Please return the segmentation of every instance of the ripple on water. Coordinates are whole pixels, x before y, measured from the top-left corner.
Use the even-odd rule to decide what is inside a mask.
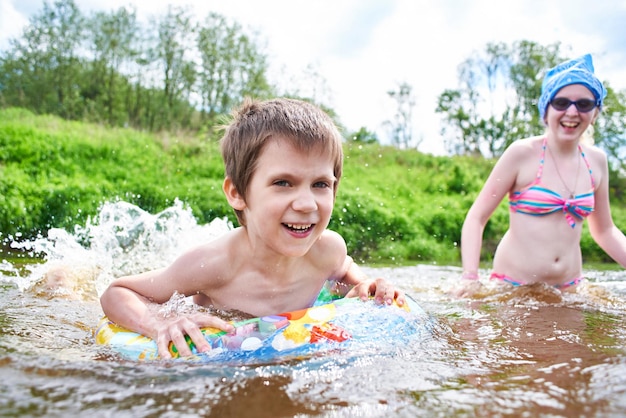
[[[364,269],[369,275],[386,277],[411,296],[435,319],[431,337],[381,352],[373,346],[361,352],[339,352],[269,364],[238,366],[176,362],[128,363],[93,341],[93,331],[102,313],[96,298],[113,277],[166,264],[189,244],[216,237],[230,227],[224,220],[200,227],[180,203],[154,216],[120,202],[105,205],[100,216],[74,234],[54,231],[48,236],[22,246],[48,253],[43,263],[18,268],[5,261],[0,267],[0,411],[7,416],[185,416],[379,416],[622,416],[626,406],[626,276],[623,271],[586,271],[589,282],[571,294],[540,286],[515,289],[486,284],[481,298],[453,300],[446,292],[458,282],[459,267],[426,265]],[[48,286],[59,273],[72,275],[64,286]],[[70,271],[56,270],[58,266],[70,266]]]

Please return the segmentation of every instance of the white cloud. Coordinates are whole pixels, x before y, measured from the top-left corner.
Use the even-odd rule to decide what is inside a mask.
[[[4,49],[9,46],[7,42],[9,38],[14,37],[19,35],[24,25],[28,23],[27,17],[17,11],[13,4],[7,0],[0,0],[0,48]]]
[[[414,114],[415,136],[427,139],[420,149],[427,152],[442,153],[438,117],[434,112],[437,98],[445,89],[457,87],[457,66],[474,53],[483,50],[488,42],[534,41],[544,45],[560,42],[565,49],[571,47],[571,57],[589,52],[593,54],[598,75],[619,90],[626,87],[623,69],[626,59],[626,6],[625,0],[613,0],[591,5],[585,0],[528,0],[524,2],[508,2],[496,0],[474,0],[470,2],[453,0],[341,0],[270,0],[200,0],[178,3],[166,0],[131,0],[142,18],[164,14],[168,4],[190,5],[200,19],[212,11],[232,18],[243,26],[259,30],[261,39],[267,40],[268,53],[278,82],[292,82],[309,76],[306,69],[310,66],[326,80],[328,95],[321,94],[349,129],[356,130],[363,126],[371,130],[380,130],[382,123],[393,115],[394,107],[386,93],[402,81],[412,85],[417,102]],[[16,1],[0,0],[0,46],[4,47],[7,36],[18,36],[27,19],[17,12]],[[95,10],[113,10],[130,4],[127,0],[76,0],[78,7],[85,13]],[[22,2],[19,10],[27,12]]]

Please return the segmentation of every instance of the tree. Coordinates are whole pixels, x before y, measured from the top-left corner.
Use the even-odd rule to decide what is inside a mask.
[[[475,154],[481,154],[480,149],[480,137],[475,135],[478,119],[476,101],[476,91],[472,88],[466,88],[457,90],[446,90],[439,96],[438,103],[436,110],[437,113],[444,113],[444,121],[446,122],[440,130],[445,142],[445,147],[452,155]],[[448,131],[457,131],[458,135],[448,135]],[[471,77],[467,77],[466,80],[471,86]]]
[[[393,145],[400,148],[408,148],[412,146],[418,147],[421,141],[413,141],[413,108],[415,107],[416,101],[412,91],[413,89],[411,85],[405,82],[401,82],[398,86],[397,90],[391,90],[387,92],[388,96],[392,98],[396,104],[396,111],[393,120],[385,122],[390,132],[391,140]]]
[[[541,87],[545,71],[566,59],[561,56],[561,45],[557,43],[545,46],[530,41],[521,41],[514,44],[511,53],[511,60],[508,75],[508,79],[514,91],[513,101],[508,107],[506,120],[508,127],[504,133],[504,142],[497,150],[499,154],[514,141],[519,138],[527,137],[537,133],[543,129],[543,123],[539,118],[537,102],[541,94]]]
[[[21,38],[10,40],[11,49],[0,54],[0,105],[24,107],[38,113],[51,113],[66,118],[104,122],[114,126],[131,126],[148,130],[191,129],[198,130],[219,121],[219,116],[227,113],[246,96],[264,98],[272,96],[275,89],[267,80],[267,60],[254,36],[247,34],[238,23],[231,23],[221,16],[212,12],[200,26],[186,8],[169,7],[165,16],[154,18],[147,27],[138,23],[134,9],[124,7],[112,12],[96,12],[88,20],[80,13],[73,0],[57,0],[52,6],[45,1],[43,11],[32,19]]]
[[[378,141],[377,135],[373,132],[368,131],[365,127],[361,127],[359,130],[349,135],[348,136],[348,140],[351,141],[368,144],[377,143]]]
[[[436,112],[444,115],[444,124],[442,132],[448,151],[454,154],[477,154],[496,158],[515,140],[541,133],[544,128],[537,109],[537,101],[540,96],[543,77],[546,70],[567,59],[561,53],[560,43],[544,46],[528,41],[518,41],[509,47],[503,44],[488,44],[483,55],[466,60],[459,68],[460,89],[446,90],[439,96]],[[624,102],[624,93],[613,91],[605,81],[609,93],[603,110],[596,124],[596,144],[605,150],[614,166],[621,166],[624,154],[626,124]],[[489,107],[483,106],[489,100]]]
[[[240,102],[245,96],[256,97],[268,97],[271,93],[271,89],[266,77],[267,64],[265,56],[258,50],[257,46],[251,37],[244,33],[240,25],[236,23],[229,24],[226,18],[212,12],[207,18],[202,26],[198,29],[197,46],[201,61],[198,73],[202,112],[205,120],[214,120],[217,114],[228,113],[234,104]]]
[[[168,125],[177,122],[184,125],[189,123],[191,109],[189,105],[196,80],[196,74],[195,65],[188,56],[190,50],[187,46],[193,44],[194,29],[189,11],[185,8],[168,6],[167,14],[156,24],[158,28],[158,41],[155,52],[156,57],[163,75],[163,93],[162,120],[169,121]]]
[[[92,48],[91,75],[86,82],[83,88],[83,95],[87,101],[93,102],[95,106],[102,107],[100,117],[111,125],[121,125],[129,121],[128,110],[124,101],[123,87],[126,80],[122,77],[124,64],[129,67],[137,53],[135,48],[137,34],[140,32],[136,18],[136,12],[132,9],[121,8],[116,12],[107,13],[101,12],[97,13],[90,19],[92,31]]]
[[[616,91],[612,89],[608,83],[604,83],[608,92],[602,112],[595,125],[595,134],[594,136],[596,144],[604,149],[607,153],[611,164],[615,171],[623,171],[626,158],[626,91]]]
[[[510,47],[504,44],[488,44],[483,54],[468,59],[459,66],[459,89],[445,91],[439,97],[436,112],[443,114],[445,124],[442,130],[447,149],[453,154],[473,154],[489,156],[498,156],[515,139],[537,133],[541,126],[538,122],[536,102],[541,90],[541,78],[536,77],[540,68],[548,68],[559,62],[559,44],[543,47],[533,42],[521,41],[514,44]]]
[[[51,5],[45,2],[41,13],[34,16],[24,31],[21,39],[10,40],[11,50],[1,59],[2,79],[1,83],[4,100],[12,104],[29,108],[39,113],[54,113],[70,119],[75,119],[81,116],[80,90],[78,81],[82,72],[80,59],[77,54],[83,41],[84,19],[73,0],[60,0]]]

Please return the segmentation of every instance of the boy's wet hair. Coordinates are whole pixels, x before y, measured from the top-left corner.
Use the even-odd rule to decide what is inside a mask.
[[[271,140],[277,137],[289,141],[297,150],[309,152],[314,150],[327,153],[334,164],[334,175],[337,180],[333,189],[335,193],[342,174],[343,159],[342,138],[331,118],[320,108],[310,103],[295,99],[278,98],[265,101],[245,99],[241,106],[232,112],[233,120],[227,127],[221,141],[221,150],[225,168],[225,175],[229,177],[240,195],[245,201],[248,186],[255,171],[258,159],[265,145]],[[242,211],[235,210],[240,224],[245,225]]]

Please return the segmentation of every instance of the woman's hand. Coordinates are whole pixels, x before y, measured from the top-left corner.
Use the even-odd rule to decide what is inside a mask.
[[[470,279],[462,277],[456,284],[456,286],[448,291],[447,293],[456,298],[467,298],[471,297],[476,294],[482,289],[482,285],[477,276],[474,278]]]

